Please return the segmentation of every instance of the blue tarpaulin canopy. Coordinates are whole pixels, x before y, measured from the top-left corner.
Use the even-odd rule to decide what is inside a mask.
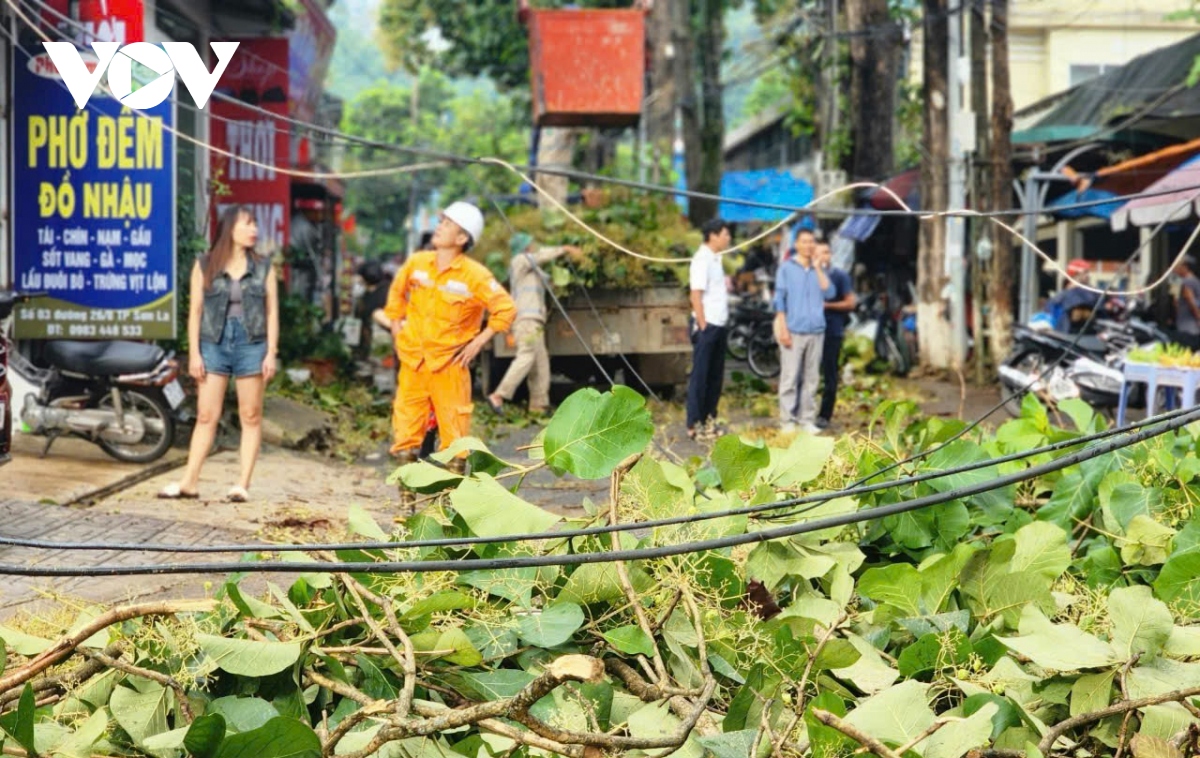
[[[812,201],[814,194],[811,184],[795,177],[788,170],[776,169],[727,172],[722,176],[719,193],[722,197],[742,199],[788,206],[798,208]],[[787,211],[745,205],[722,201],[719,207],[719,215],[729,222],[779,221],[789,215]]]
[[[1081,218],[1087,216],[1107,219],[1123,204],[1117,193],[1090,187],[1082,191],[1072,190],[1061,196],[1049,204],[1048,210],[1055,216],[1066,218]],[[1061,211],[1056,209],[1081,203],[1101,201],[1115,198],[1114,202],[1079,208],[1067,208]]]
[[[857,214],[847,218],[838,229],[837,234],[843,238],[856,242],[863,242],[871,236],[881,221],[881,216],[872,214]]]

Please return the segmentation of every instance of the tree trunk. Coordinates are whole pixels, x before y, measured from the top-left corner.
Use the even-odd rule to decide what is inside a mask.
[[[888,0],[847,0],[846,9],[850,37],[851,85],[850,109],[853,116],[853,145],[850,166],[851,175],[857,180],[881,180],[892,173],[894,163],[893,148],[893,123],[895,107],[900,28],[890,20]]]
[[[538,166],[546,168],[569,169],[572,167],[575,147],[579,136],[578,130],[571,128],[543,128],[538,149]],[[546,174],[538,174],[538,183],[550,195],[560,203],[566,203],[569,190],[569,178],[561,176]],[[539,193],[538,198],[538,208],[554,208],[553,204]]]
[[[670,155],[675,135],[675,112],[676,108],[673,34],[671,13],[673,6],[686,0],[659,0],[652,5],[647,17],[647,38],[648,86],[643,114],[646,120],[645,133],[651,154]]]
[[[1011,207],[1013,203],[1011,138],[1013,115],[1013,105],[1011,97],[1007,32],[1008,0],[992,0],[991,37],[992,71],[991,155],[992,163],[992,195],[993,209],[999,210]],[[992,225],[993,245],[992,274],[989,290],[991,353],[999,360],[1006,356],[1011,348],[1011,334],[1013,319],[1013,299],[1012,284],[1015,280],[1012,237],[998,226]],[[1013,219],[1007,217],[1001,220],[1011,224]]]
[[[978,210],[990,209],[995,206],[992,198],[989,106],[987,80],[987,38],[985,0],[972,0],[970,24],[971,80],[971,108],[975,114],[976,128],[976,144],[973,178],[972,207]],[[982,384],[986,379],[987,362],[986,323],[984,307],[990,274],[990,266],[981,261],[976,253],[980,239],[991,234],[992,223],[984,219],[970,219],[971,235],[967,258],[970,263],[972,298],[972,322],[974,326],[974,357],[976,382]]]
[[[924,112],[923,152],[920,177],[922,208],[928,210],[944,210],[948,202],[949,127],[948,118],[948,25],[947,0],[923,0],[924,20],[924,100],[927,106]],[[949,282],[945,269],[946,240],[946,224],[940,219],[922,222],[920,226],[917,281],[918,297],[917,307],[919,346],[922,362],[929,367],[947,369],[953,366],[952,331],[944,293]]]
[[[720,71],[724,40],[723,0],[699,0],[699,32],[697,36],[697,46],[700,64],[701,121],[699,135],[699,172],[689,180],[689,188],[696,191],[718,194],[723,166],[723,147],[724,133],[723,100]],[[695,227],[718,215],[716,201],[691,198],[689,204],[689,219]]]
[[[695,49],[691,7],[693,0],[670,0],[674,54],[675,104],[682,132],[685,171],[688,189],[698,188],[701,171],[701,131],[700,102],[696,84]],[[696,207],[695,200],[688,198],[689,217]]]

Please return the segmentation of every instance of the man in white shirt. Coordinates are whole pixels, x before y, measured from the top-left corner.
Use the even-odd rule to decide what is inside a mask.
[[[725,274],[720,254],[731,244],[731,235],[728,223],[718,217],[704,224],[702,231],[704,242],[695,254],[690,265],[689,286],[695,328],[692,334],[694,348],[693,363],[688,388],[686,420],[689,438],[713,438],[715,434],[715,422],[724,376],[724,362],[727,340],[727,326],[729,315],[729,300]]]

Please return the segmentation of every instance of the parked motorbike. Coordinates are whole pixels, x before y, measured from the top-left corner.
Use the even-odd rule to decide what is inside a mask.
[[[887,294],[870,294],[861,298],[851,316],[848,328],[848,333],[865,336],[872,341],[877,361],[882,362],[893,375],[903,377],[910,372],[915,361],[912,347],[905,334],[905,321],[907,317],[902,308],[893,309],[889,307]]]
[[[1123,362],[1132,349],[1168,343],[1169,337],[1155,325],[1136,316],[1139,305],[1130,302],[1117,317],[1096,319],[1088,333],[1077,336],[1056,331],[1019,325],[1014,328],[1014,348],[999,368],[1002,396],[1009,414],[1020,415],[1022,394],[1027,387],[1050,405],[1072,398],[1079,398],[1098,410],[1112,410],[1118,406],[1123,382]]]
[[[730,356],[737,360],[745,360],[753,373],[761,378],[773,378],[779,375],[781,370],[778,346],[775,340],[773,328],[774,314],[768,303],[757,300],[743,300],[734,306],[731,313],[727,351]]]
[[[46,438],[43,458],[57,439],[68,436],[90,440],[118,461],[147,464],[163,456],[175,441],[174,412],[185,400],[173,354],[154,345],[125,341],[47,341],[35,363],[8,338],[12,312],[23,297],[10,292],[0,292],[0,411],[4,423],[0,430],[0,463],[6,462],[11,442],[11,415],[15,407],[23,431]]]

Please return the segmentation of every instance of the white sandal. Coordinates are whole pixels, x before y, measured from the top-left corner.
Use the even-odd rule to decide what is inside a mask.
[[[227,494],[227,500],[236,503],[244,503],[249,501],[249,495],[246,489],[240,486],[233,486]]]
[[[199,492],[184,492],[179,483],[170,483],[159,492],[156,497],[160,499],[199,499]]]

